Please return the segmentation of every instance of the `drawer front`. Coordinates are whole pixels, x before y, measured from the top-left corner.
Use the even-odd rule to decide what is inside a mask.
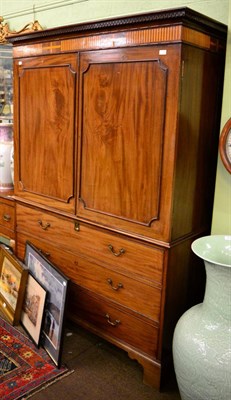
[[[120,304],[158,322],[160,317],[161,290],[160,289],[131,278],[92,262],[84,258],[72,253],[63,251],[51,245],[36,238],[31,238],[22,234],[18,234],[17,243],[17,254],[23,260],[26,240],[30,240],[38,249],[42,250],[43,254],[47,256],[49,260],[60,268],[72,281],[80,286]]]
[[[79,323],[84,325],[91,326],[99,334],[107,335],[112,338],[134,347],[151,356],[156,358],[158,337],[158,330],[154,325],[147,323],[143,320],[135,316],[135,314],[130,314],[125,310],[115,307],[112,303],[105,301],[101,298],[93,295],[77,286],[72,285],[68,309],[71,318],[75,315]]]
[[[21,233],[31,232],[30,234],[41,239],[55,244],[64,250],[78,252],[81,256],[91,258],[100,262],[101,265],[113,268],[120,272],[134,277],[134,273],[140,280],[152,281],[161,287],[162,283],[164,250],[125,238],[120,235],[113,234],[81,224],[78,232],[74,228],[74,221],[67,220],[44,212],[17,204],[17,231]]]
[[[11,206],[0,201],[0,228],[1,230],[1,226],[11,230],[14,230],[15,218],[14,210],[14,206]]]

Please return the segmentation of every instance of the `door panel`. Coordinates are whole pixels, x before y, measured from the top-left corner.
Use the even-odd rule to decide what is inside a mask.
[[[78,215],[96,220],[104,214],[105,221],[109,217],[149,227],[151,223],[159,218],[160,200],[160,191],[163,156],[162,152],[165,117],[167,80],[168,69],[164,62],[149,52],[125,49],[112,51],[100,51],[81,55],[80,71],[81,93],[82,105],[80,118],[82,122],[80,127],[81,139],[81,171],[79,192]]]
[[[19,112],[18,131],[20,146],[18,164],[18,185],[16,185],[16,193],[23,197],[65,210],[74,212],[74,177],[75,163],[74,159],[75,133],[75,109],[76,89],[77,55],[61,55],[59,56],[39,57],[23,60],[19,66],[18,81],[16,87],[16,94],[19,98],[20,108]]]

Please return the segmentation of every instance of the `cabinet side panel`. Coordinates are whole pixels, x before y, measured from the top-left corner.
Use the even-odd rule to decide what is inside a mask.
[[[218,148],[219,132],[223,78],[222,72],[224,60],[222,53],[220,55],[189,46],[184,46],[183,51],[183,72],[181,92],[181,98],[179,118],[179,134],[178,147],[176,161],[176,176],[174,196],[174,217],[172,233],[173,239],[177,238],[186,234],[199,232],[210,228],[213,202],[214,188]]]

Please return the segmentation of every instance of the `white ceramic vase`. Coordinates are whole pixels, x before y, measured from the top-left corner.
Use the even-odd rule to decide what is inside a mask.
[[[13,189],[13,185],[11,169],[11,153],[13,146],[13,142],[7,142],[0,142],[0,189],[3,190],[9,190]]]
[[[14,186],[14,146],[12,145],[10,156],[10,165],[11,175],[12,183]]]
[[[173,344],[173,357],[175,372],[180,393],[182,400],[229,400],[231,397],[231,236],[219,235],[212,235],[210,236],[202,237],[194,241],[192,245],[192,250],[196,255],[204,260],[206,272],[206,285],[203,303],[197,305],[188,310],[179,320],[174,331]]]
[[[11,156],[13,149],[13,124],[11,123],[0,123],[0,189],[1,191],[5,190],[7,191],[13,189],[12,171],[11,164]]]

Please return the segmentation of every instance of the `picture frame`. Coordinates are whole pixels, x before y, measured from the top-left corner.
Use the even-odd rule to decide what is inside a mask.
[[[0,245],[0,307],[3,313],[11,324],[15,325],[19,324],[21,313],[24,296],[28,275],[28,270],[22,262],[2,245]]]
[[[25,258],[24,262],[29,269],[30,274],[40,283],[47,292],[44,311],[44,320],[42,325],[40,342],[58,368],[60,368],[63,340],[65,313],[69,283],[69,279],[40,252],[30,241],[26,241]]]
[[[37,347],[38,347],[40,343],[41,333],[42,326],[44,313],[45,303],[47,292],[33,276],[29,272],[27,281],[21,315],[21,323],[24,328],[31,338]]]

